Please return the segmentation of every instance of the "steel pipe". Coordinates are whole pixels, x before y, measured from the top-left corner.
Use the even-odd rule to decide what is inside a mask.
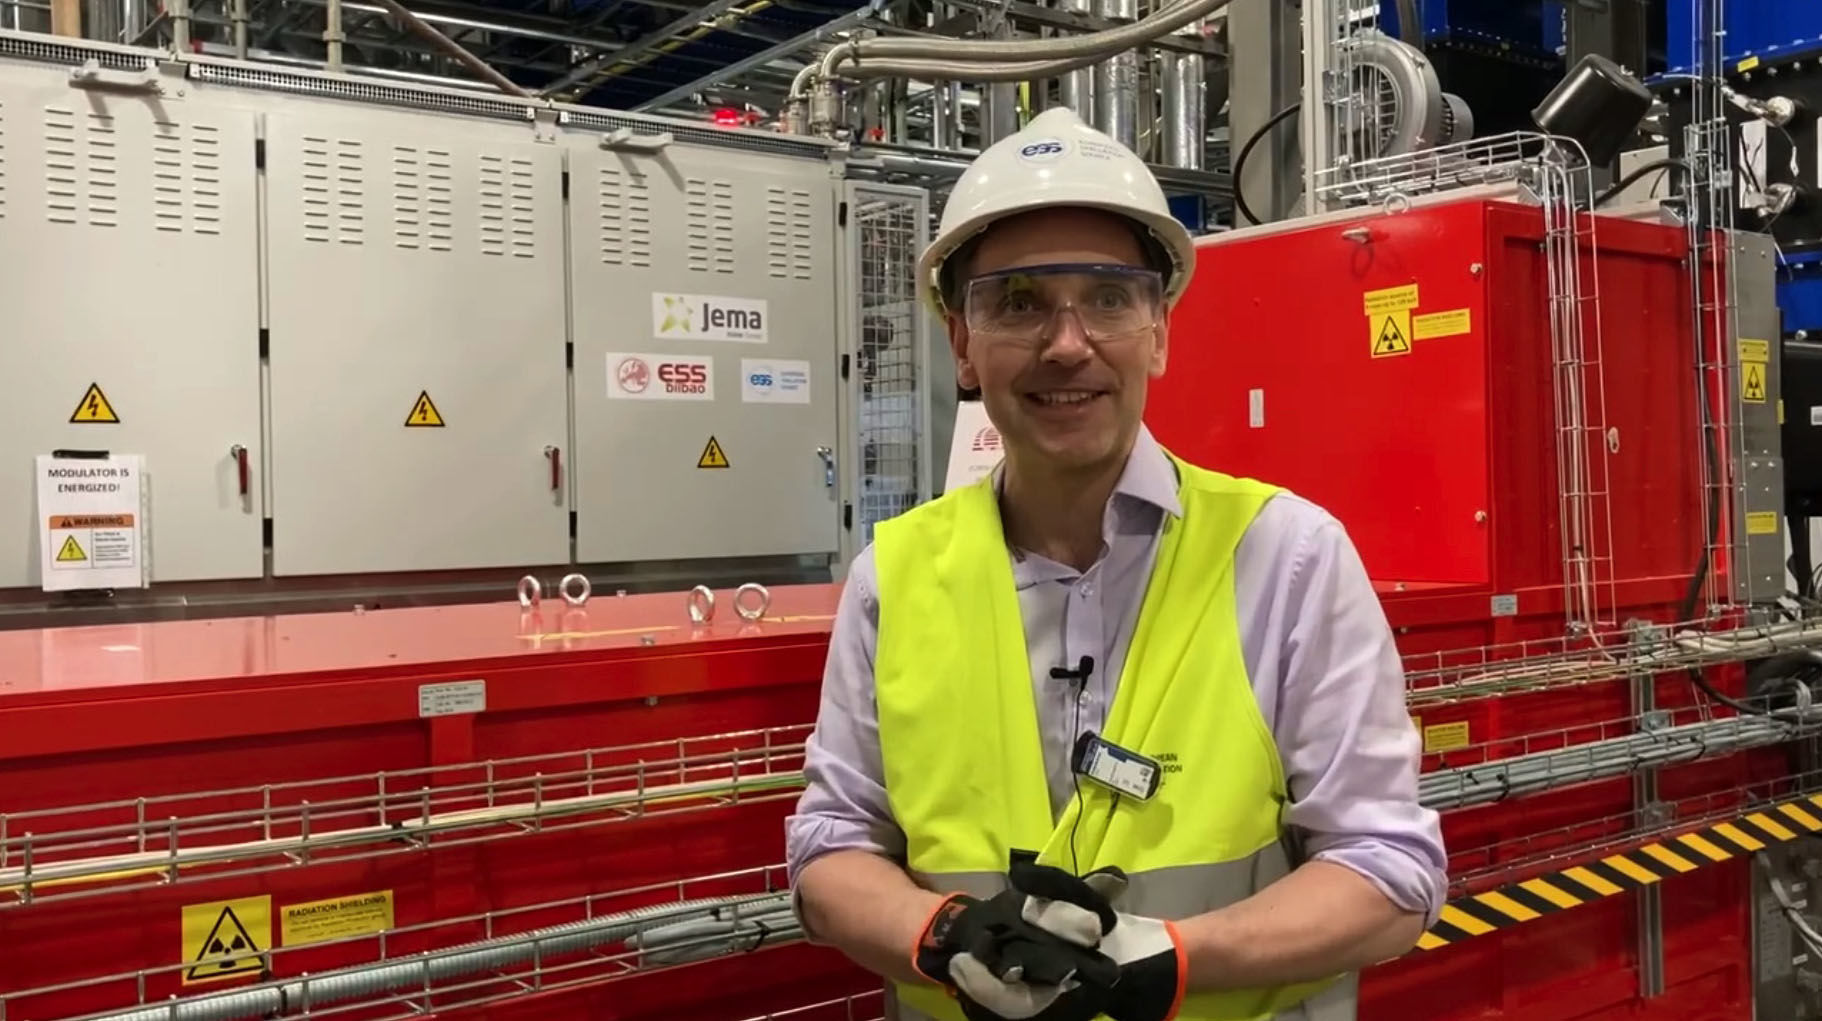
[[[376,0],[379,4],[411,30],[436,48],[508,94],[521,98],[531,98],[531,94],[475,55],[418,17],[395,0]]]

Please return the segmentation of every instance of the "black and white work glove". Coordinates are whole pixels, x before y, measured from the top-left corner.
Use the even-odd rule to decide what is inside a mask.
[[[1087,1021],[1105,1013],[1111,988],[1120,975],[1118,965],[1095,949],[1105,925],[1114,919],[1110,908],[1104,917],[1060,895],[1071,893],[1080,881],[1053,866],[1014,865],[1014,886],[987,900],[953,893],[931,914],[914,951],[914,968],[927,978],[951,990],[970,1021]]]
[[[1024,890],[1033,897],[1026,909],[1037,923],[1060,937],[1079,942],[1083,918],[1104,919],[1110,916],[1115,920],[1100,937],[1097,949],[1115,963],[1120,973],[1103,1010],[1114,1021],[1171,1021],[1180,1010],[1187,977],[1187,962],[1175,927],[1170,921],[1114,911],[1111,905],[1129,885],[1123,870],[1107,866],[1078,879],[1065,873],[1068,883],[1048,881],[1040,888]],[[1015,868],[1013,875],[1015,886],[1021,876]]]

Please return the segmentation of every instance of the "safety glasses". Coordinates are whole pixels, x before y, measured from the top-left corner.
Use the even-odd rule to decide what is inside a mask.
[[[1073,312],[1089,341],[1099,344],[1134,339],[1155,328],[1162,314],[1162,275],[1154,270],[1115,264],[1054,264],[1010,269],[978,276],[968,281],[963,304],[964,319],[971,332],[996,341],[1020,344],[1036,344],[1050,334],[1064,309]]]

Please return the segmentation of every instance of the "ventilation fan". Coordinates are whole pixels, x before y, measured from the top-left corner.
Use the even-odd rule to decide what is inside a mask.
[[[1469,139],[1473,133],[1472,113],[1461,97],[1442,91],[1434,67],[1416,47],[1375,29],[1365,28],[1355,32],[1337,46],[1337,62],[1347,75],[1347,100],[1337,106],[1345,137],[1344,152],[1354,161],[1399,155]]]

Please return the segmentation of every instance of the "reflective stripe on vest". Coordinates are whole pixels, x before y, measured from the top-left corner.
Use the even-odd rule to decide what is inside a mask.
[[[1156,796],[1140,803],[1083,780],[1059,819],[1052,819],[1021,615],[991,476],[877,525],[875,545],[880,620],[875,669],[880,741],[889,802],[906,835],[909,872],[925,888],[989,895],[1002,888],[1012,850],[1039,849],[1039,860],[1082,872],[1117,864],[1133,879],[1118,909],[1177,920],[1242,900],[1289,871],[1281,821],[1286,795],[1281,763],[1244,668],[1234,598],[1234,550],[1274,487],[1199,469],[1175,459],[1184,514],[1168,519],[1103,737],[1159,761],[1166,770]],[[1353,1016],[1351,983],[1190,993],[1178,1016],[1186,1021],[1263,1021],[1277,1017],[1345,1021]],[[941,990],[909,984],[893,990],[901,1017],[962,1021],[961,1011]]]

